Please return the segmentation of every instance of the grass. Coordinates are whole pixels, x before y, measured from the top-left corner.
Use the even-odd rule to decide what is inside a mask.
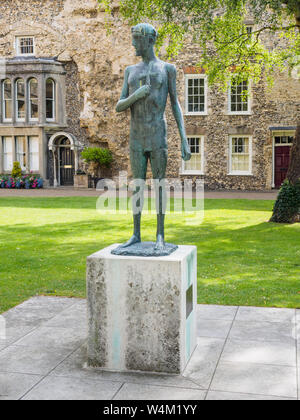
[[[202,225],[197,217],[178,215],[168,215],[166,222],[167,241],[179,244],[195,244],[198,248],[198,302],[210,304],[266,306],[300,308],[300,224],[284,225],[267,223],[274,203],[269,201],[233,200],[205,200],[205,217]],[[0,313],[37,294],[85,297],[85,268],[86,256],[113,243],[125,241],[131,233],[132,228],[130,215],[99,214],[95,209],[96,197],[43,198],[0,198],[1,227],[0,232]],[[143,240],[153,240],[156,227],[155,217],[147,214],[143,219]]]

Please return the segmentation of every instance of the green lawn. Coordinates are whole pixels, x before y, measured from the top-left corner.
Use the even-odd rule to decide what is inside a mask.
[[[198,302],[211,304],[269,306],[286,307],[300,307],[300,225],[279,225],[266,223],[270,216],[273,203],[269,201],[231,200],[205,200],[205,220],[201,225],[196,217],[177,215],[168,215],[166,223],[167,241],[179,244],[193,244],[198,246]],[[85,266],[86,256],[113,243],[125,241],[131,233],[131,215],[98,214],[95,209],[96,198],[79,197],[59,198],[19,198],[0,198],[1,225],[0,230],[0,313],[36,294],[44,294],[85,297]],[[155,216],[146,215],[143,220],[143,240],[154,240]]]

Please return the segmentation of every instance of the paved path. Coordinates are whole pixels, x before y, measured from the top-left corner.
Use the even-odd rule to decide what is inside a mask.
[[[0,189],[0,200],[2,196],[3,197],[70,197],[74,196],[89,197],[98,197],[100,193],[93,189],[84,189],[64,188],[50,188],[38,190],[29,190],[21,189],[23,190],[7,189]],[[278,191],[255,192],[253,191],[205,191],[205,198],[210,199],[240,199],[263,200],[275,200],[278,194]]]
[[[118,373],[90,370],[84,367],[85,360],[86,320],[86,300],[49,297],[34,297],[4,314],[7,325],[7,340],[0,339],[0,399],[19,399],[36,400],[56,399],[71,400],[81,399],[112,400],[161,400],[165,399],[182,400],[237,400],[241,399],[260,400],[299,399],[300,365],[300,310],[263,308],[198,305],[198,345],[183,375],[164,375],[129,373]]]

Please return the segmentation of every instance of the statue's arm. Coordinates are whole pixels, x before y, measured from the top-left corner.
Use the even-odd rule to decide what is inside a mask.
[[[138,100],[143,98],[148,95],[150,91],[150,87],[147,85],[145,85],[136,90],[133,94],[129,96],[129,89],[128,82],[129,70],[130,69],[126,68],[124,76],[124,82],[120,99],[117,104],[116,107],[116,111],[118,112],[122,112],[129,108]]]
[[[168,64],[168,82],[169,92],[171,103],[173,114],[177,124],[179,131],[181,139],[182,147],[181,146],[182,154],[182,158],[185,160],[189,160],[191,157],[190,149],[187,141],[182,110],[178,100],[177,94],[176,83],[176,68],[173,64]]]

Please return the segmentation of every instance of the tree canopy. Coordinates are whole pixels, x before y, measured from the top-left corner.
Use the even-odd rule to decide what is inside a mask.
[[[233,72],[240,78],[250,77],[254,81],[260,80],[263,74],[271,83],[275,71],[288,70],[295,73],[300,67],[300,0],[153,0],[120,0],[120,11],[124,19],[131,25],[144,21],[155,23],[159,31],[157,46],[167,45],[166,49],[169,56],[175,56],[183,46],[186,38],[191,36],[193,41],[198,43],[201,51],[198,64],[205,70],[210,83],[218,83],[225,86]],[[98,0],[110,15],[115,0]],[[247,30],[247,24],[252,24],[252,34]],[[272,39],[272,43],[264,42],[267,37]]]

